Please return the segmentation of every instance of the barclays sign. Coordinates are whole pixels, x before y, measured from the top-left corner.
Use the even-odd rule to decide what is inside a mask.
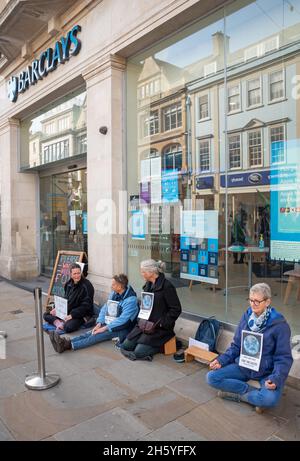
[[[78,54],[81,48],[81,43],[76,34],[81,31],[81,26],[77,25],[64,37],[61,37],[59,41],[56,42],[54,48],[49,48],[45,51],[42,52],[38,59],[36,59],[28,66],[26,70],[21,72],[18,76],[12,76],[8,83],[8,97],[11,102],[16,102],[19,94],[24,92],[32,85],[34,85],[48,75],[48,73],[54,71],[59,64],[64,64],[70,57]]]

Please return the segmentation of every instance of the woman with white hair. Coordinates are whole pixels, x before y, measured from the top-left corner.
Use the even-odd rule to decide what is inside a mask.
[[[241,318],[230,347],[209,365],[211,370],[207,375],[207,381],[209,385],[220,390],[218,396],[225,399],[238,402],[242,401],[255,406],[257,412],[261,413],[263,407],[273,407],[278,403],[282,393],[284,385],[293,361],[291,352],[290,339],[291,333],[290,328],[284,317],[271,306],[271,289],[266,283],[259,283],[250,287],[249,298],[250,306]],[[258,388],[247,383],[250,380],[258,380]]]
[[[153,323],[154,327],[152,331],[147,331],[140,321],[133,330],[129,334],[121,346],[121,353],[131,360],[141,359],[152,360],[154,354],[158,353],[164,344],[175,335],[174,330],[175,321],[179,316],[181,312],[181,305],[174,286],[170,281],[165,278],[164,271],[164,262],[150,259],[141,262],[140,268],[142,276],[147,283],[143,286],[143,292],[153,293],[153,306],[148,321]]]

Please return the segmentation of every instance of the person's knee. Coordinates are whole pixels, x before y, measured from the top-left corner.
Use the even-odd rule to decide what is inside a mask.
[[[212,370],[206,374],[206,380],[207,384],[214,387],[217,382],[219,382],[216,371]]]
[[[66,333],[70,333],[75,331],[79,328],[75,328],[74,325],[66,323],[64,326],[64,329]]]
[[[121,347],[126,350],[131,351],[133,351],[135,347],[132,342],[126,339],[122,342],[122,343]]]

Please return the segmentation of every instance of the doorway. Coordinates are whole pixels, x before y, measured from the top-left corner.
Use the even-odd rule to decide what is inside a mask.
[[[40,238],[41,258],[40,263],[41,269],[41,273],[48,276],[52,274],[57,252],[61,250],[76,251],[83,251],[87,253],[87,239],[88,235],[87,228],[87,171],[85,167],[76,171],[60,173],[40,178]]]

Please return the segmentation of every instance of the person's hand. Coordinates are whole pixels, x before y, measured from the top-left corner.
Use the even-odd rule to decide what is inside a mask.
[[[270,390],[275,390],[277,386],[276,386],[275,382],[274,384],[271,380],[266,380],[265,383],[265,387]]]
[[[212,370],[217,370],[217,369],[221,368],[221,364],[219,363],[217,359],[213,360],[209,365],[209,368]]]
[[[51,315],[56,316],[56,310],[54,307],[50,312]]]
[[[100,325],[102,324],[97,324],[94,328],[91,333],[91,335],[95,335],[107,331],[107,329],[106,325],[102,326]]]
[[[66,316],[64,320],[66,321],[64,322],[66,322],[72,319],[72,315],[70,314]]]

